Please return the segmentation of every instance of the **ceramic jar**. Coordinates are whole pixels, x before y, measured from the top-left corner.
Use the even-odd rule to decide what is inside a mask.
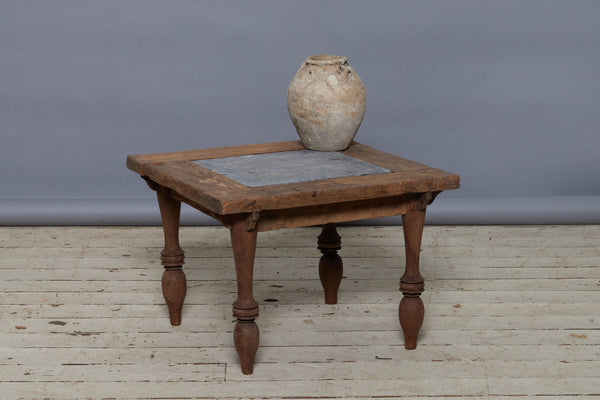
[[[349,66],[347,57],[327,55],[316,55],[307,58],[295,75],[288,88],[287,101],[289,114],[303,144],[307,149],[325,151],[337,151],[346,149],[350,144],[355,136],[364,116],[366,105],[366,93],[362,80],[354,70]]]

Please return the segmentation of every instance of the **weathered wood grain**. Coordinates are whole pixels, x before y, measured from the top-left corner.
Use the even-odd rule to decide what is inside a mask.
[[[600,382],[600,321],[599,226],[515,227],[425,227],[420,269],[427,282],[422,298],[427,310],[417,351],[405,352],[395,313],[400,297],[398,281],[405,259],[401,227],[342,227],[337,228],[343,239],[344,276],[336,305],[322,304],[322,287],[316,272],[320,253],[314,245],[321,228],[285,230],[259,235],[255,265],[254,295],[261,308],[261,345],[252,377],[241,374],[231,336],[234,324],[229,305],[236,297],[235,273],[227,229],[211,227],[182,227],[180,242],[185,250],[189,288],[182,326],[171,327],[160,290],[161,267],[157,255],[163,247],[162,228],[72,228],[46,227],[0,228],[0,397],[67,399],[84,398],[198,398],[200,393],[206,398],[309,398],[311,392],[325,398],[363,399],[376,396],[389,400],[404,397],[419,400],[438,398],[511,400],[516,399],[555,400],[561,398],[596,399]]]
[[[353,142],[351,146],[342,153],[382,167],[390,170],[396,172],[412,170],[429,169],[427,165],[386,153],[380,150],[375,149],[357,142]]]
[[[345,222],[360,219],[375,218],[385,216],[400,215],[407,212],[411,205],[411,199],[406,196],[392,197],[333,204],[325,204],[314,206],[306,206],[288,209],[276,210],[268,210],[259,213],[259,218],[256,229],[260,232],[289,228]]]
[[[263,186],[249,188],[224,176],[189,162],[198,159],[215,158],[298,150],[298,142],[284,142],[261,145],[244,146],[186,152],[128,156],[127,166],[142,176],[173,190],[192,206],[197,206],[201,211],[208,210],[218,216],[265,210],[278,210],[335,203],[340,203],[397,196],[407,193],[434,192],[459,188],[459,176],[388,154],[357,143],[343,153],[394,171],[386,174],[359,176],[286,184]]]
[[[144,176],[144,165],[152,163],[208,159],[229,157],[241,155],[258,154],[286,151],[303,150],[304,148],[300,141],[288,141],[284,142],[268,143],[225,147],[184,151],[165,153],[131,155],[127,157],[127,167]]]

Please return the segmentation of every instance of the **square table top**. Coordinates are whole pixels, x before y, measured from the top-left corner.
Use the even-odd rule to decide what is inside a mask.
[[[249,187],[255,187],[304,182],[347,177],[390,173],[391,171],[362,160],[337,152],[327,152],[308,150],[298,150],[271,153],[255,154],[193,161],[193,163],[234,180]]]
[[[302,207],[394,197],[412,193],[437,192],[459,188],[459,176],[371,148],[354,141],[347,150],[336,152],[321,152],[304,149],[300,141],[283,142],[153,154],[131,155],[127,157],[127,167],[145,178],[170,189],[186,202],[202,210],[219,216],[268,210],[283,210]]]

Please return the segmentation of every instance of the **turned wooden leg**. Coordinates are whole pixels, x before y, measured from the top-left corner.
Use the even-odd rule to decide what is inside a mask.
[[[172,198],[168,189],[161,186],[156,186],[157,195],[163,226],[165,241],[165,246],[161,253],[161,258],[162,264],[165,268],[162,278],[162,289],[165,300],[169,310],[170,320],[171,324],[176,326],[181,324],[182,308],[187,289],[186,278],[182,268],[184,261],[184,253],[179,244],[179,226],[181,202]]]
[[[242,214],[234,220],[230,229],[232,246],[236,270],[238,295],[236,300],[233,304],[233,315],[238,319],[233,334],[234,344],[239,357],[243,374],[252,374],[255,355],[259,344],[259,330],[254,320],[259,316],[258,304],[253,296],[253,274],[257,235],[257,231],[246,231],[246,218]]]
[[[417,337],[424,318],[424,306],[420,296],[424,289],[424,280],[419,271],[419,259],[422,235],[425,217],[425,207],[416,207],[403,216],[403,226],[406,256],[406,266],[404,275],[401,277],[400,286],[403,296],[399,306],[399,315],[400,323],[404,333],[406,349],[415,349],[417,346]]]
[[[319,264],[319,276],[324,290],[325,300],[325,304],[337,304],[337,294],[341,281],[343,273],[343,263],[341,257],[337,254],[337,250],[341,249],[341,238],[337,232],[335,223],[324,224],[321,233],[318,237],[318,248],[322,254]]]

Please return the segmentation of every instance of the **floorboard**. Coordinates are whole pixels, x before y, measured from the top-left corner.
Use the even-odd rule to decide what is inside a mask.
[[[397,317],[399,279],[405,259],[401,227],[340,227],[344,273],[337,305],[325,305],[318,275],[317,228],[292,229],[259,234],[255,273],[255,296],[260,304],[261,343],[253,376],[242,375],[232,341],[231,303],[235,299],[236,285],[228,230],[216,227],[182,227],[181,244],[185,251],[188,289],[181,327],[171,327],[160,289],[162,236],[161,227],[2,227],[0,231],[0,396],[7,399],[350,399],[410,399],[507,400],[522,399],[551,400],[575,398],[583,400],[600,399],[600,225],[567,226],[426,226],[420,263],[427,284],[423,298],[427,312],[416,351],[405,351]]]

